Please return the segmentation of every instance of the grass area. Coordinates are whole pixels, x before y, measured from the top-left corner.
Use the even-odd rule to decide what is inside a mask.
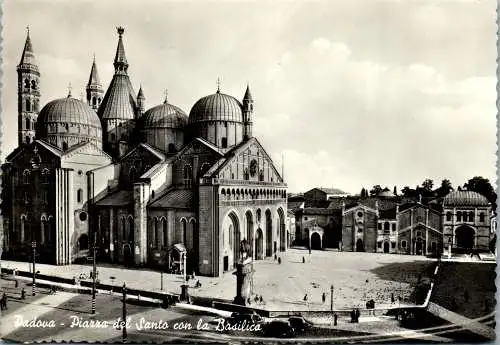
[[[496,288],[495,283],[496,272],[495,274],[496,264],[475,263],[461,262],[443,262],[431,297],[431,301],[459,314],[471,318],[478,318],[494,311],[496,302],[495,297]]]

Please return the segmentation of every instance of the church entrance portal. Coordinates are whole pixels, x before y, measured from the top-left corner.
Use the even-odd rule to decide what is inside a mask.
[[[125,244],[123,248],[124,256],[124,262],[127,267],[132,266],[134,261],[131,248],[129,244]]]
[[[359,252],[363,252],[364,250],[363,240],[362,239],[358,239],[356,243],[356,251]]]
[[[255,259],[257,260],[261,260],[264,258],[263,247],[263,234],[261,228],[257,229],[255,237]]]
[[[390,249],[389,250],[390,246],[389,242],[386,241],[386,243],[385,241],[383,246],[384,246],[383,250],[384,248],[384,253],[389,253]]]
[[[224,272],[229,270],[229,258],[228,256],[224,256],[223,261],[223,270]]]
[[[460,227],[456,229],[455,233],[456,237],[456,243],[457,247],[468,250],[471,250],[474,246],[474,236],[475,232],[474,231],[471,227],[465,226],[460,226]]]
[[[423,242],[422,238],[417,238],[415,249],[415,251],[416,255],[423,255]]]
[[[317,250],[321,250],[321,239],[320,235],[316,232],[314,232],[311,236],[311,249]]]

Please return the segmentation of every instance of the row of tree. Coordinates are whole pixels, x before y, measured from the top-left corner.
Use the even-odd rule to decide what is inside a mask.
[[[406,186],[402,189],[400,194],[398,194],[397,187],[394,185],[393,193],[394,195],[400,195],[413,198],[437,198],[446,196],[450,192],[455,190],[450,180],[448,179],[443,179],[439,187],[434,188],[434,181],[431,179],[425,179],[421,185],[417,185],[414,189]],[[496,210],[497,195],[489,180],[481,176],[477,176],[470,179],[462,186],[458,186],[456,190],[465,190],[474,191],[481,194],[486,197]],[[364,188],[361,191],[361,197],[376,196],[380,194],[380,193],[390,191],[387,187],[383,188],[379,185],[376,185],[369,191]]]

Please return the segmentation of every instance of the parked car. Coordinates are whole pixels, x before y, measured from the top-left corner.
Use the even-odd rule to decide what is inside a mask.
[[[295,336],[295,330],[292,326],[289,321],[281,320],[274,320],[270,322],[263,324],[262,330],[262,334],[267,337],[282,338],[291,338]]]
[[[234,312],[226,321],[230,323],[230,324],[241,323],[245,320],[247,324],[258,324],[263,322],[263,320],[261,316],[255,313],[240,313]]]
[[[302,332],[308,329],[314,325],[310,322],[306,320],[301,316],[293,316],[288,319],[288,320],[291,326],[294,328],[295,332]]]

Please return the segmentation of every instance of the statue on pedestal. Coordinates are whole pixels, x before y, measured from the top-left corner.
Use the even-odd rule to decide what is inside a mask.
[[[234,304],[245,305],[251,294],[250,288],[252,279],[253,271],[252,259],[250,253],[250,246],[245,238],[240,244],[239,252],[240,256],[236,264],[236,270],[235,274],[237,279],[237,294],[234,300]]]

